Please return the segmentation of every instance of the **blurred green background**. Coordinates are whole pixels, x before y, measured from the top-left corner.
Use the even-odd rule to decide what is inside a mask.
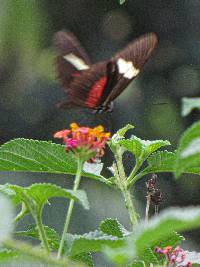
[[[199,112],[193,112],[186,118],[181,118],[181,98],[187,96],[200,96],[200,0],[126,0],[125,4],[119,5],[118,0],[62,0],[58,1],[44,0],[0,0],[0,88],[1,92],[0,105],[1,122],[0,127],[0,139],[2,143],[14,138],[19,137],[47,140],[52,140],[52,135],[55,131],[68,127],[69,123],[75,121],[82,125],[92,126],[101,124],[114,133],[118,129],[128,123],[135,125],[134,134],[144,139],[168,139],[172,144],[172,149],[176,148],[179,138],[184,129],[199,119]],[[56,108],[56,104],[65,96],[56,78],[55,61],[56,52],[53,46],[53,36],[55,32],[62,29],[71,30],[78,38],[86,49],[94,62],[108,58],[134,38],[146,32],[155,32],[158,36],[159,41],[157,49],[139,76],[115,102],[115,111],[111,114],[95,115],[90,111],[84,109],[60,110]],[[97,228],[100,221],[107,217],[119,218],[119,221],[129,227],[128,217],[119,193],[91,180],[83,179],[82,188],[86,190],[91,204],[91,210],[87,213],[77,206],[70,227],[70,233],[83,233]],[[200,203],[200,183],[198,177],[189,175],[182,176],[180,180],[176,182],[171,174],[160,174],[159,183],[164,198],[160,209],[170,206],[196,205]],[[58,175],[19,174],[0,173],[1,183],[8,182],[24,185],[28,185],[34,182],[52,182],[68,187],[72,186],[72,178]],[[57,199],[50,202],[52,206],[47,206],[44,216],[45,223],[56,228],[61,233],[65,212],[67,207],[66,202]],[[144,217],[145,197],[145,178],[137,183],[135,193],[138,212]],[[184,246],[198,249],[199,238],[197,233],[185,233],[190,241]],[[128,172],[132,166],[131,155],[125,155],[124,163]],[[96,266],[110,266],[97,254],[96,259]],[[112,158],[108,151],[104,161],[107,167],[111,165]],[[26,223],[31,223],[31,218],[26,218]],[[104,174],[110,175],[105,167]]]

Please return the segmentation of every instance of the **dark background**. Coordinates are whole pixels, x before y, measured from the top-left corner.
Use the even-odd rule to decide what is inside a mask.
[[[114,132],[128,123],[135,125],[134,134],[143,139],[167,139],[173,144],[171,149],[175,149],[181,134],[186,128],[199,118],[199,114],[195,111],[186,118],[181,118],[181,98],[187,96],[199,96],[200,78],[200,0],[126,0],[125,5],[119,5],[118,0],[69,0],[51,1],[1,0],[0,19],[0,88],[1,92],[0,105],[1,122],[0,127],[0,139],[2,143],[17,137],[31,138],[42,140],[53,140],[52,136],[55,131],[68,127],[69,123],[75,121],[82,125],[93,126],[99,124],[104,125],[107,130]],[[82,109],[73,109],[66,111],[57,109],[56,105],[61,99],[66,97],[55,78],[56,74],[54,62],[55,58],[55,50],[52,42],[54,33],[62,29],[71,30],[78,38],[86,49],[94,62],[106,59],[133,39],[146,32],[155,32],[159,40],[157,49],[139,76],[115,102],[115,111],[111,114],[94,115],[90,111]],[[119,221],[129,227],[127,213],[124,207],[120,194],[103,185],[88,179],[83,179],[82,188],[86,190],[91,204],[91,210],[87,213],[80,207],[76,207],[70,228],[71,233],[83,233],[96,229],[100,221],[107,217],[117,217]],[[200,184],[198,176],[184,175],[177,182],[171,174],[160,174],[159,181],[164,197],[161,209],[170,206],[198,205],[200,201]],[[72,178],[57,175],[21,174],[16,174],[1,173],[2,183],[7,182],[28,185],[34,182],[53,182],[68,187],[72,187]],[[67,204],[63,200],[55,199],[51,206],[47,206],[44,216],[45,223],[56,228],[60,233],[63,223]],[[145,178],[136,184],[135,192],[137,208],[143,218],[145,202]],[[196,248],[199,241],[198,232],[192,237],[192,233],[185,234],[190,238],[190,242],[185,247]],[[132,164],[130,156],[126,155],[124,160],[128,173]],[[112,162],[109,153],[104,160],[109,167]],[[97,257],[97,266],[110,266],[103,262]],[[31,221],[27,217],[26,222]],[[105,174],[110,175],[106,170]]]

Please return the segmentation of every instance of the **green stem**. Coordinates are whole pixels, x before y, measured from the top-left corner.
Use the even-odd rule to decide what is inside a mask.
[[[136,214],[135,210],[131,196],[130,190],[127,189],[127,187],[124,187],[122,191],[122,193],[124,197],[126,207],[129,213],[130,220],[133,228],[134,228],[134,226],[138,223],[137,216],[137,212]]]
[[[122,158],[123,151],[119,148],[116,153],[115,157],[116,159],[117,167],[115,170],[115,172],[118,184],[121,191],[123,195],[125,202],[126,207],[128,211],[131,223],[133,228],[137,223],[137,214],[135,211],[135,210],[131,196],[130,190],[128,188],[127,178],[124,170]]]
[[[46,251],[49,253],[50,251],[49,245],[47,239],[46,233],[44,227],[44,225],[42,223],[42,212],[41,209],[35,217],[34,217],[36,222],[40,238],[42,242],[42,244]]]
[[[23,195],[25,200],[26,200],[25,202],[28,208],[36,223],[36,225],[38,229],[39,234],[41,242],[47,253],[48,252],[49,254],[50,250],[49,245],[47,239],[44,227],[42,223],[42,208],[40,207],[41,208],[36,207],[32,200],[28,198],[26,194],[24,193]]]
[[[119,178],[121,182],[124,181],[122,182],[126,181],[127,178],[126,177],[125,170],[124,172],[123,162],[122,158],[123,152],[121,148],[119,148],[116,153],[115,157],[116,159],[118,172],[119,174]]]
[[[128,186],[129,189],[133,184],[134,186],[135,182],[139,180],[139,179],[147,174],[151,173],[150,172],[146,172],[144,171],[146,170],[142,171],[136,175],[135,175],[131,181],[129,181]]]
[[[127,179],[127,182],[130,183],[134,178],[137,172],[141,166],[141,162],[140,161],[136,161],[136,163],[132,171]]]
[[[14,219],[14,222],[15,224],[19,222],[24,216],[24,212],[19,212],[21,213],[18,213]]]
[[[65,222],[61,239],[58,251],[57,258],[59,259],[61,257],[65,239],[68,229],[72,213],[74,205],[74,200],[72,199],[71,198],[70,202],[66,217]],[[78,188],[80,183],[82,170],[83,166],[83,161],[80,159],[78,159],[78,166],[76,176],[74,181],[74,185],[73,189],[75,192]]]

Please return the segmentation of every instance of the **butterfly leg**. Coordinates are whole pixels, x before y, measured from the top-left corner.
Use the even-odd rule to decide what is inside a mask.
[[[93,114],[100,114],[104,112],[108,112],[111,113],[113,111],[114,107],[114,102],[110,102],[109,104],[105,105],[98,106],[94,111],[93,109]]]

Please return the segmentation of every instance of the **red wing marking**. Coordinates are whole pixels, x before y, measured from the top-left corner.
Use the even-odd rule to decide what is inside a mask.
[[[80,72],[73,72],[72,75],[72,77],[80,77],[81,76]]]
[[[90,90],[87,98],[85,102],[86,106],[88,106],[92,108],[96,107],[98,104],[100,100],[104,89],[107,81],[107,77],[102,77],[93,84]]]

